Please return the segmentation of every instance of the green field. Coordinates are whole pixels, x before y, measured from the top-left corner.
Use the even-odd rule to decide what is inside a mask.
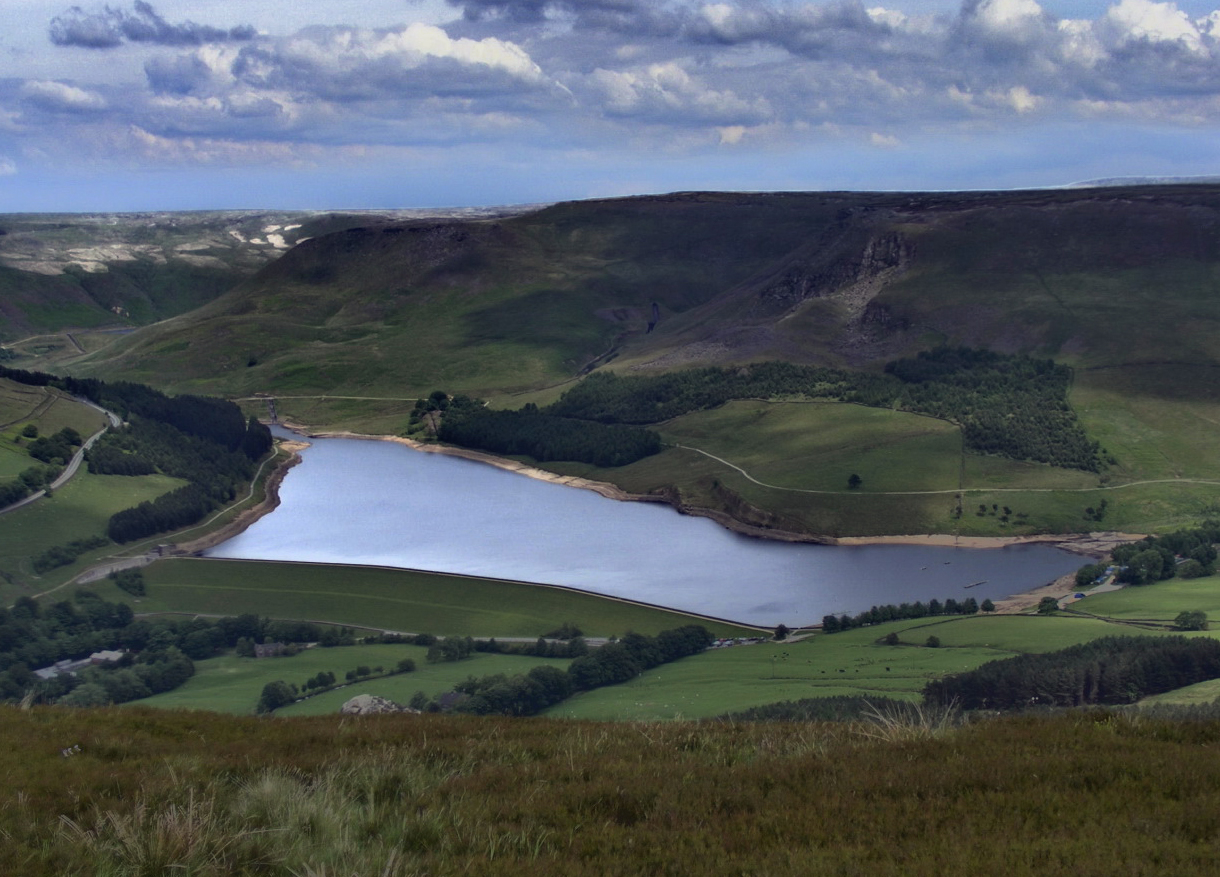
[[[632,632],[650,634],[691,623],[703,623],[717,636],[753,635],[757,630],[738,625],[708,621],[686,614],[554,587],[386,568],[209,559],[174,559],[157,562],[144,570],[149,594],[133,607],[139,612],[182,612],[232,615],[251,613],[279,618],[326,621],[375,629],[414,633],[535,638],[571,620],[588,636],[601,637]],[[106,585],[98,591],[110,599],[128,599],[121,592]]]
[[[426,663],[426,647],[400,644],[356,646],[309,649],[290,657],[255,659],[226,655],[196,663],[196,674],[180,688],[129,704],[171,709],[198,709],[242,715],[253,714],[264,685],[279,679],[303,687],[306,680],[323,671],[334,672],[340,681],[358,666],[394,668],[404,657],[416,661],[416,671],[353,683],[278,710],[276,715],[313,715],[338,712],[343,703],[360,693],[376,694],[404,704],[420,689],[430,697],[443,693],[467,677],[501,673],[510,675],[526,672],[540,662],[565,667],[568,661],[481,653],[459,662],[432,664]]]
[[[1213,621],[1213,627],[1220,622],[1220,575],[1194,579],[1170,579],[1139,587],[1126,587],[1121,590],[1094,595],[1073,605],[1073,609],[1099,616],[1131,621],[1148,620],[1170,623],[1180,612],[1199,610],[1206,612]]]
[[[1139,706],[1155,706],[1161,704],[1199,705],[1210,704],[1220,701],[1220,679],[1212,679],[1161,694],[1148,697],[1139,701]]]
[[[160,475],[134,477],[90,474],[82,467],[74,478],[50,498],[46,498],[0,517],[0,570],[6,579],[0,590],[8,602],[23,594],[38,593],[60,584],[98,559],[120,549],[113,545],[86,553],[76,563],[36,576],[30,565],[32,559],[49,548],[92,536],[105,535],[108,519],[117,512],[158,496],[186,482]]]
[[[418,668],[413,672],[352,684],[279,709],[275,715],[290,716],[319,715],[338,712],[346,701],[359,694],[370,694],[385,697],[397,703],[406,704],[416,692],[422,691],[431,698],[452,690],[454,686],[472,676],[479,677],[496,674],[511,676],[527,673],[532,667],[543,664],[566,668],[568,660],[480,653],[458,662],[427,664],[425,660],[426,649],[422,647],[398,646],[400,656],[413,657]],[[361,664],[368,664],[368,659],[362,656],[366,647],[361,646],[352,651],[350,656]],[[383,666],[393,666],[388,660]]]
[[[19,434],[28,425],[34,425],[42,436],[50,436],[67,426],[73,428],[86,439],[105,424],[106,418],[100,411],[78,402],[58,389],[20,384],[7,379],[0,379],[0,480],[12,478],[28,468],[43,465],[29,456],[26,446],[30,440]]]
[[[963,535],[1012,535],[1047,532],[1074,532],[1097,528],[1085,511],[1108,499],[1107,526],[1130,526],[1152,514],[1185,514],[1220,497],[1220,485],[1154,485],[1103,491],[1096,474],[962,452],[959,429],[946,422],[910,413],[838,403],[736,401],[713,410],[696,412],[668,421],[659,428],[670,449],[622,468],[606,469],[574,464],[547,464],[545,468],[617,484],[632,493],[647,493],[674,484],[688,505],[730,509],[735,496],[756,509],[767,526],[830,535],[884,535],[908,533],[957,533]],[[863,479],[858,489],[847,488],[851,473]],[[956,515],[958,486],[962,491],[962,515]]]
[[[786,700],[841,695],[856,695],[918,700],[929,678],[971,669],[989,661],[1022,653],[1050,651],[1100,637],[1129,632],[1126,628],[1092,619],[1030,616],[978,616],[969,618],[923,619],[891,623],[829,635],[818,635],[796,642],[734,647],[708,652],[649,670],[631,682],[578,695],[546,712],[553,717],[600,720],[619,719],[652,720],[708,717]],[[891,631],[899,633],[900,644],[894,647],[880,642]],[[943,644],[938,648],[925,647],[929,635],[936,635]]]

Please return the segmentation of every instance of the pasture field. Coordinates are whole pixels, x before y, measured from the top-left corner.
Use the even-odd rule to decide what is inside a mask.
[[[1120,462],[1116,476],[1126,480],[1166,478],[1220,479],[1220,372],[1215,365],[1189,362],[1077,371],[1070,398],[1090,436],[1098,440]]]
[[[1143,586],[1129,586],[1116,591],[1092,595],[1072,605],[1075,611],[1127,621],[1150,620],[1170,623],[1180,612],[1199,610],[1206,612],[1215,627],[1220,621],[1220,575],[1194,579],[1170,579]]]
[[[661,425],[665,441],[706,451],[740,466],[761,482],[794,489],[846,492],[848,476],[857,472],[864,479],[858,493],[895,491],[957,489],[961,459],[960,429],[944,421],[904,412],[839,403],[772,403],[737,400],[713,410],[690,413]]]
[[[548,463],[542,468],[612,483],[634,493],[647,493],[667,485],[676,485],[685,503],[696,507],[725,508],[724,487],[769,518],[769,526],[834,536],[933,533],[986,536],[1116,529],[1150,532],[1171,530],[1220,511],[1220,474],[1212,484],[1212,469],[1171,465],[1148,467],[1129,455],[1127,445],[1113,444],[1121,464],[1101,475],[962,452],[959,429],[945,422],[914,414],[839,403],[735,401],[713,410],[693,412],[659,426],[669,449],[625,467],[610,469],[567,463]],[[1131,452],[1167,459],[1155,449],[1155,437],[1140,429],[1131,440]],[[1132,408],[1110,411],[1110,420],[1148,416],[1135,397]],[[855,472],[864,480],[858,490],[847,489],[847,478]],[[1178,414],[1204,424],[1207,412]],[[1103,522],[1088,514],[1107,502]],[[1178,448],[1184,460],[1190,456],[1190,443]],[[958,516],[956,493],[960,483],[962,512]],[[1115,394],[1113,404],[1123,406],[1126,396]],[[1148,479],[1165,479],[1162,483],[1131,483]]]
[[[320,621],[412,633],[534,638],[574,621],[588,637],[619,635],[632,631],[651,635],[690,623],[702,623],[716,636],[756,635],[757,630],[725,622],[708,621],[682,613],[553,587],[379,567],[325,565],[213,559],[174,559],[159,561],[144,570],[149,594],[133,607],[140,613],[179,612],[225,615],[252,613],[271,617]],[[119,591],[98,590],[109,599],[129,599]]]
[[[724,487],[769,517],[770,526],[829,535],[886,535],[908,533],[957,533],[963,535],[1013,535],[1040,532],[1076,532],[1094,527],[1085,510],[1109,496],[1109,515],[1118,518],[1119,497],[1097,492],[1098,476],[1042,465],[962,453],[960,430],[949,423],[921,415],[840,403],[775,403],[740,401],[674,418],[659,427],[670,449],[622,468],[602,469],[580,464],[547,464],[544,468],[613,483],[634,493],[647,493],[666,485],[676,485],[685,503],[696,507],[724,508]],[[847,488],[848,477],[854,472],[864,480],[857,490]],[[962,516],[956,516],[958,485],[962,485]],[[1007,521],[1001,519],[1006,505],[1011,513]],[[1195,487],[1220,494],[1220,488]],[[976,515],[980,503],[988,510]]]
[[[29,457],[25,445],[30,441],[19,434],[27,424],[36,425],[40,435],[49,436],[66,427],[71,427],[86,438],[98,430],[106,421],[105,415],[95,409],[74,400],[68,395],[57,389],[24,385],[5,379],[0,379],[0,479],[12,478],[24,470],[42,463]]]
[[[7,603],[24,594],[40,593],[63,583],[100,558],[120,550],[114,544],[83,554],[74,564],[49,571],[40,577],[35,575],[31,566],[32,559],[51,547],[105,533],[109,517],[117,512],[158,496],[184,484],[182,480],[160,475],[138,476],[93,475],[82,467],[74,478],[52,496],[0,517],[0,570],[5,580],[0,586],[0,594]]]
[[[338,398],[326,396],[276,396],[277,413],[282,422],[303,424],[316,431],[349,431],[364,435],[397,435],[405,432],[409,424],[409,418],[417,397],[403,398]],[[239,402],[247,413],[266,419],[267,409],[265,402],[247,398]]]
[[[339,680],[359,666],[394,668],[401,659],[410,658],[416,662],[416,671],[356,682],[275,711],[277,715],[313,715],[338,712],[343,703],[360,693],[376,694],[404,704],[420,689],[430,696],[441,694],[469,676],[523,673],[542,662],[566,668],[567,660],[478,653],[460,662],[430,664],[425,661],[427,647],[398,644],[380,644],[307,649],[294,656],[259,659],[237,657],[231,654],[196,662],[196,674],[178,689],[128,703],[132,706],[145,706],[169,709],[199,709],[239,715],[253,714],[264,686],[279,679],[304,688],[305,681],[320,672],[333,671]]]
[[[474,652],[470,657],[457,662],[429,664],[425,661],[426,648],[415,646],[397,646],[413,651],[399,655],[415,658],[417,668],[413,672],[357,682],[275,710],[277,716],[298,716],[336,714],[346,701],[359,694],[377,695],[405,705],[417,691],[422,691],[431,698],[452,690],[455,685],[469,678],[497,674],[511,676],[527,673],[531,668],[544,664],[565,669],[571,660]],[[359,658],[360,665],[369,663],[359,655],[366,647],[361,646],[351,651],[353,659]],[[386,668],[394,666],[387,661]]]
[[[631,682],[578,695],[546,712],[551,717],[598,720],[621,719],[648,720],[705,718],[786,700],[842,695],[857,695],[918,700],[927,681],[940,675],[972,669],[986,662],[1023,653],[1051,651],[1096,638],[1129,632],[1126,628],[1092,619],[1028,616],[979,616],[899,621],[830,635],[818,635],[797,641],[735,647],[711,651],[650,670]],[[889,632],[899,633],[899,645],[891,646],[882,642]],[[930,648],[924,644],[933,633],[941,640],[941,648]]]
[[[1212,679],[1143,699],[1138,702],[1138,706],[1153,706],[1161,704],[1200,705],[1213,703],[1220,699],[1220,679]]]

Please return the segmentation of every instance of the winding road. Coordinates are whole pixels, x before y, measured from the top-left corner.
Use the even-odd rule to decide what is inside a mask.
[[[57,490],[69,481],[78,471],[85,453],[108,429],[119,426],[122,421],[117,415],[82,397],[73,397],[76,401],[95,409],[104,414],[109,422],[86,440],[74,455],[57,478],[46,489],[40,490],[0,510],[0,515],[6,514],[30,504],[46,495],[47,489]]]

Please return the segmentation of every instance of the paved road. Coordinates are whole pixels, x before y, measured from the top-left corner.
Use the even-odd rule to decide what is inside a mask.
[[[109,423],[87,439],[73,456],[62,472],[49,486],[51,490],[57,490],[69,481],[78,471],[85,453],[108,429],[121,425],[122,421],[117,415],[81,397],[73,397],[79,402],[102,412],[108,419]],[[32,503],[46,495],[46,490],[40,490],[17,502],[0,509],[0,515],[9,513]]]

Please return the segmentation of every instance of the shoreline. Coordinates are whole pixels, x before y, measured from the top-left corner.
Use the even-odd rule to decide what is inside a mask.
[[[344,430],[313,430],[300,424],[280,422],[280,426],[305,438],[279,442],[290,456],[267,477],[262,501],[216,531],[186,543],[176,545],[170,556],[197,555],[239,534],[280,505],[279,487],[288,471],[302,461],[299,452],[309,446],[308,438],[343,438],[397,443],[416,451],[435,453],[478,462],[553,484],[589,490],[616,501],[665,503],[682,514],[708,518],[738,534],[775,541],[848,546],[879,545],[904,545],[996,549],[1025,544],[1046,544],[1092,559],[1104,558],[1116,545],[1141,539],[1145,536],[1114,531],[1077,534],[1042,534],[1023,536],[959,536],[951,534],[923,534],[831,537],[750,526],[718,510],[686,506],[669,494],[632,494],[612,484],[574,476],[559,475],[518,461],[475,450],[423,442],[400,436],[362,434]],[[1062,596],[1075,591],[1074,572],[996,601],[996,614],[1015,614],[1034,608],[1043,596]]]
[[[476,450],[421,442],[401,436],[360,434],[347,431],[309,431],[304,428],[280,423],[285,428],[303,432],[307,438],[344,438],[383,441],[400,444],[417,451],[439,454],[478,462],[548,483],[592,491],[608,499],[627,502],[643,502],[667,504],[681,514],[708,518],[741,535],[777,541],[832,545],[837,541],[830,537],[752,526],[739,521],[722,511],[685,505],[667,493],[634,494],[623,490],[616,485],[575,476],[564,476],[517,461]]]
[[[401,444],[414,450],[472,460],[549,483],[590,490],[606,498],[621,501],[666,503],[682,514],[708,518],[739,534],[776,541],[846,546],[882,544],[995,549],[1024,544],[1048,544],[1082,556],[1100,558],[1108,554],[1116,545],[1145,538],[1145,534],[1131,534],[1114,531],[1068,534],[1039,534],[1019,536],[960,536],[952,534],[919,534],[833,537],[753,526],[739,521],[722,511],[684,505],[666,493],[635,494],[625,491],[613,484],[574,476],[564,476],[517,461],[477,450],[422,442],[401,436],[360,434],[349,431],[312,431],[305,427],[280,423],[284,428],[303,433],[308,438],[344,438],[384,441]]]
[[[303,461],[299,452],[310,445],[306,441],[282,441],[279,447],[289,454],[267,477],[264,483],[264,497],[259,503],[238,513],[235,518],[217,529],[184,543],[175,543],[167,557],[195,556],[240,534],[261,518],[275,510],[280,504],[279,487],[289,470]]]

